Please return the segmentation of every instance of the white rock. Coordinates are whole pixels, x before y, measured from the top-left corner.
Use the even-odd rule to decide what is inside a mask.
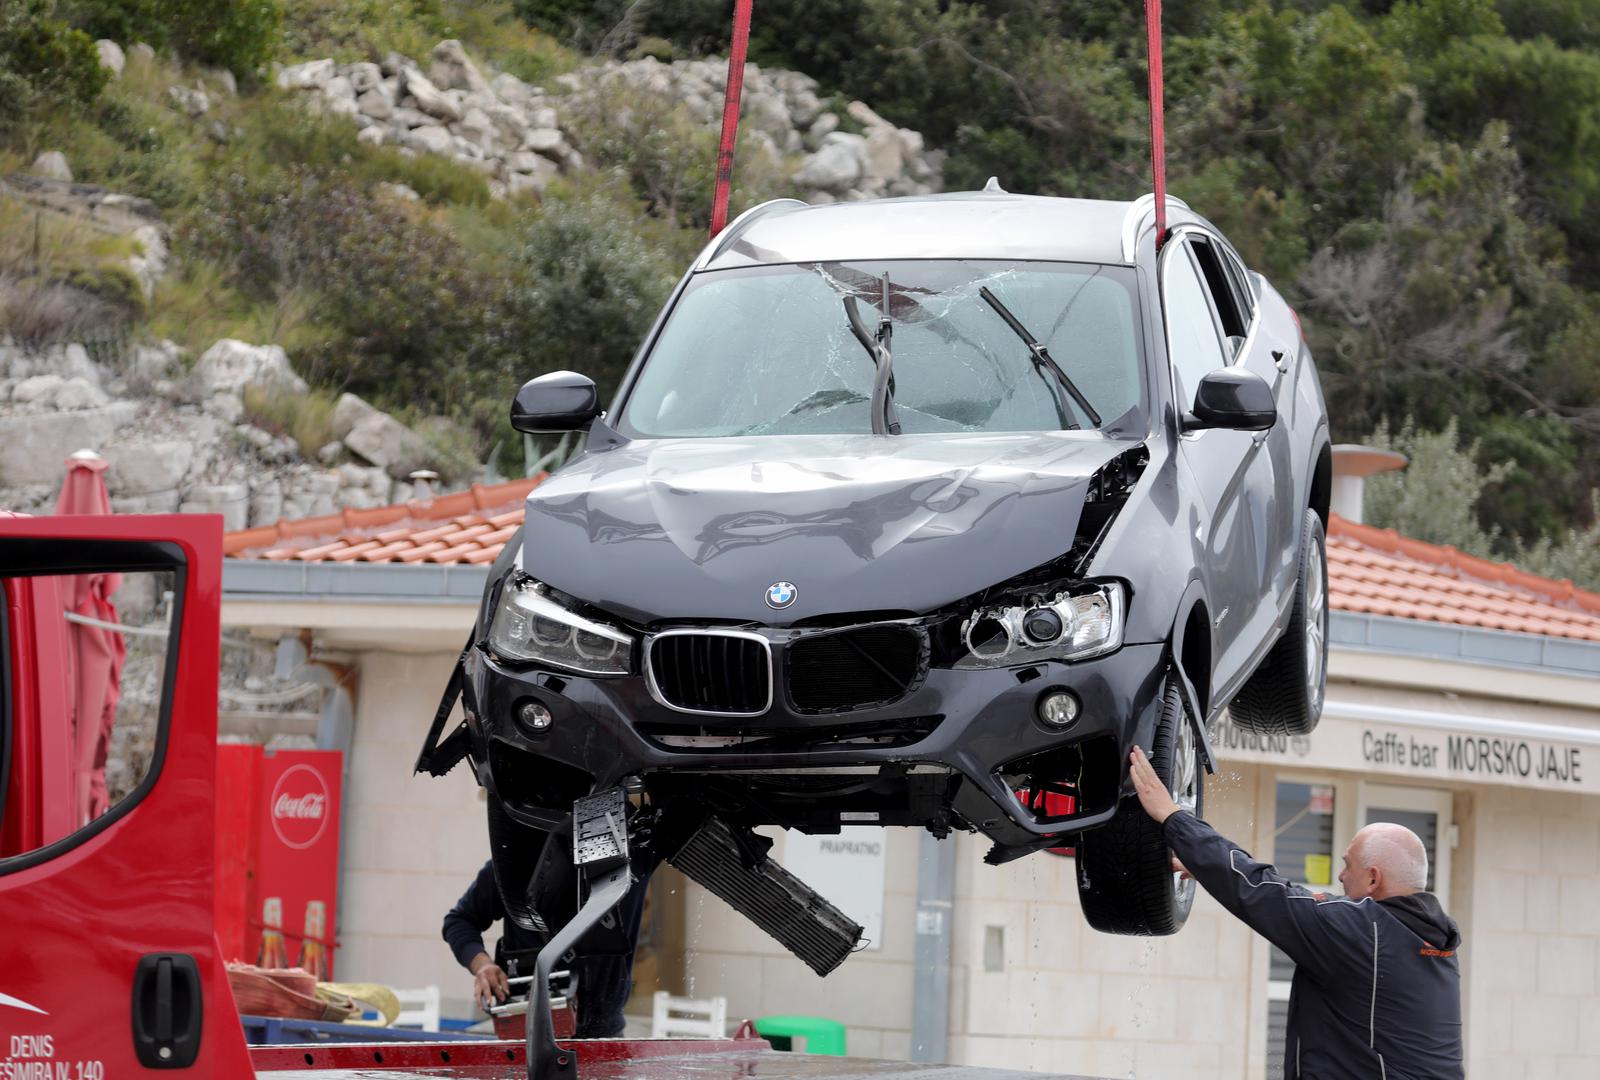
[[[169,88],[168,97],[178,108],[192,118],[196,118],[208,112],[210,107],[210,100],[204,89],[198,86],[192,88],[181,85],[176,85]]]
[[[112,73],[112,78],[120,78],[125,68],[126,58],[122,49],[117,42],[107,39],[101,39],[96,42],[99,61],[99,65]]]
[[[31,484],[59,485],[66,457],[82,447],[99,448],[109,445],[119,430],[134,421],[141,408],[136,402],[122,401],[101,408],[70,412],[51,411],[0,415],[0,446],[5,448],[5,483],[12,487]]]
[[[337,75],[326,82],[322,87],[322,93],[328,97],[355,100],[356,92],[350,79],[342,75]]]
[[[386,130],[382,127],[375,124],[361,130],[356,137],[359,144],[371,146],[379,146],[384,144],[386,140]]]
[[[390,118],[391,126],[400,129],[412,129],[420,127],[437,127],[442,126],[442,122],[439,118],[422,112],[414,108],[403,106],[395,108]]]
[[[892,126],[863,102],[857,100],[849,103],[846,109],[847,114],[864,128],[869,128],[883,126]]]
[[[40,374],[22,380],[13,387],[11,396],[13,401],[19,404],[33,404],[50,405],[66,382],[61,376],[54,374]]]
[[[226,68],[205,68],[202,73],[208,78],[222,91],[229,97],[237,96],[238,90],[237,80],[233,72]]]
[[[395,111],[393,103],[377,88],[372,88],[362,93],[356,102],[358,109],[365,115],[377,120],[386,120],[391,118]]]
[[[491,178],[487,182],[487,188],[491,198],[497,200],[504,200],[509,194],[509,188],[507,184],[500,180]]]
[[[152,46],[144,42],[134,42],[127,50],[128,57],[144,63],[153,62],[156,54]]]
[[[276,77],[278,87],[284,89],[313,89],[323,87],[335,74],[335,62],[331,59],[319,59],[283,68]]]
[[[380,88],[384,81],[382,71],[378,64],[367,62],[360,62],[349,65],[347,77],[354,91],[359,94],[372,90]]]
[[[508,73],[498,73],[489,83],[490,90],[501,100],[513,104],[522,104],[533,96],[531,87],[522,80]]]
[[[191,376],[200,392],[207,397],[225,392],[240,395],[247,386],[281,387],[293,393],[304,394],[308,385],[295,374],[283,349],[276,345],[254,346],[235,339],[221,339],[199,357]]]
[[[519,148],[558,157],[563,155],[568,148],[562,132],[555,128],[533,128],[526,133]]]
[[[400,183],[384,183],[379,185],[379,190],[393,198],[408,202],[420,202],[420,195],[410,186]]]
[[[553,164],[546,161],[550,168],[548,173],[540,171],[529,173],[513,172],[507,174],[505,185],[508,196],[514,197],[529,191],[542,195],[552,177],[560,172]]]
[[[426,464],[429,454],[427,445],[417,434],[396,419],[374,408],[355,395],[345,393],[336,404],[333,416],[333,428],[348,449],[371,464],[386,469],[390,475],[399,478]]]
[[[559,120],[556,110],[548,106],[537,106],[526,109],[527,125],[532,128],[541,129],[555,129],[559,127]]]
[[[201,408],[207,414],[228,423],[237,423],[243,415],[244,409],[242,398],[236,393],[224,391],[212,395],[203,402]]]
[[[452,39],[439,41],[433,50],[434,63],[431,70],[434,82],[440,87],[492,94],[489,84],[469,57],[460,41]]]
[[[865,139],[861,136],[835,132],[826,137],[820,149],[805,159],[793,178],[795,183],[805,188],[814,188],[841,193],[855,185],[863,176]]]
[[[886,182],[900,175],[904,165],[904,144],[897,129],[887,127],[876,127],[869,130],[865,136],[864,159],[864,171],[866,176]]]
[[[107,474],[107,488],[118,495],[142,495],[176,490],[188,474],[195,457],[194,444],[186,440],[141,440],[107,447],[102,453],[109,463]]]
[[[432,153],[446,153],[451,150],[454,138],[444,127],[420,127],[410,130],[405,137],[405,144],[412,148]]]
[[[409,67],[403,70],[401,77],[404,92],[415,98],[418,110],[450,122],[460,121],[462,112],[455,100],[447,93],[438,89],[430,80],[414,67]]]
[[[354,99],[338,97],[326,97],[321,100],[325,113],[347,119],[356,119],[361,115]]]
[[[109,403],[109,399],[105,393],[83,378],[72,378],[64,382],[54,395],[52,403],[57,410],[72,411],[103,407]]]
[[[458,134],[486,150],[490,149],[496,141],[497,127],[488,115],[479,108],[470,108],[459,123]]]
[[[49,179],[70,182],[74,179],[65,155],[59,151],[47,151],[37,156],[29,170],[33,175]]]

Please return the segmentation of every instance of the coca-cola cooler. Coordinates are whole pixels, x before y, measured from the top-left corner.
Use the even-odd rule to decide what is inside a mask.
[[[216,926],[224,957],[270,967],[302,966],[324,981],[333,978],[339,845],[342,754],[333,750],[267,750],[258,745],[222,744],[218,748],[218,786],[216,848]]]

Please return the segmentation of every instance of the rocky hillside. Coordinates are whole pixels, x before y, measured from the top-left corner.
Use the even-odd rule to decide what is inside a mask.
[[[727,62],[692,60],[664,64],[653,58],[600,64],[559,76],[548,90],[502,72],[486,76],[458,40],[445,40],[434,47],[428,72],[414,59],[392,52],[380,62],[337,63],[321,58],[277,70],[277,87],[305,92],[316,107],[357,124],[363,145],[396,145],[412,152],[445,155],[486,174],[495,197],[543,191],[555,176],[591,167],[581,150],[586,133],[600,127],[629,125],[611,106],[642,101],[680,106],[707,131],[720,126]],[[861,102],[851,102],[842,116],[818,98],[816,81],[796,71],[766,71],[747,65],[742,99],[743,153],[762,155],[767,167],[786,172],[800,195],[813,203],[938,191],[942,154],[925,149],[920,133],[894,127]],[[860,128],[859,132],[840,129],[846,121]]]

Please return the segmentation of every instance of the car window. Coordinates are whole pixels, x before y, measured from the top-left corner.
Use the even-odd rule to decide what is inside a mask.
[[[10,573],[0,576],[4,602],[0,615],[0,874],[31,865],[45,850],[80,837],[147,790],[156,764],[175,657],[175,572],[130,569],[46,576]]]
[[[1221,327],[1226,353],[1230,360],[1236,359],[1247,335],[1250,318],[1250,305],[1225,267],[1225,258],[1219,246],[1199,234],[1188,237],[1188,242]]]
[[[851,332],[844,302],[852,296],[870,328],[878,325],[887,274],[895,407],[905,433],[1031,431],[1095,426],[1034,360],[1026,344],[981,294],[986,288],[1052,355],[1100,416],[1102,430],[1142,430],[1145,398],[1137,328],[1135,279],[1126,267],[1063,263],[1016,263],[969,260],[904,261],[798,264],[719,271],[696,276],[675,306],[622,410],[623,431],[646,437],[713,437],[767,434],[835,434],[869,432],[874,361]]]
[[[1226,361],[1207,290],[1189,253],[1189,243],[1171,247],[1164,259],[1164,298],[1170,354],[1180,406],[1186,411],[1192,408],[1195,392],[1201,378],[1210,371],[1225,366]]]
[[[1251,285],[1248,272],[1235,252],[1225,245],[1220,248],[1225,268],[1236,297],[1238,298],[1246,327],[1253,321],[1257,302],[1255,292]]]

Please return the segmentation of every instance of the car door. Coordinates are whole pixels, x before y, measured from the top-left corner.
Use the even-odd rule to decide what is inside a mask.
[[[1230,316],[1224,320],[1226,333],[1242,336],[1231,361],[1259,376],[1272,388],[1280,419],[1268,430],[1255,435],[1256,442],[1264,447],[1262,492],[1268,496],[1263,505],[1251,508],[1261,557],[1259,581],[1263,594],[1274,602],[1263,605],[1263,619],[1273,619],[1289,604],[1298,567],[1297,559],[1303,497],[1297,489],[1293,453],[1297,352],[1292,343],[1283,342],[1263,318],[1257,290],[1237,254],[1224,240],[1209,238],[1195,240],[1195,250],[1210,290]],[[1261,632],[1270,634],[1270,627],[1263,626]]]
[[[1251,651],[1252,641],[1243,636],[1261,608],[1261,558],[1257,511],[1266,499],[1261,485],[1269,480],[1261,468],[1257,433],[1226,429],[1204,429],[1182,433],[1179,446],[1196,484],[1198,499],[1208,515],[1201,528],[1200,576],[1209,598],[1213,640],[1213,686],[1228,687]],[[1204,241],[1204,234],[1180,230],[1162,254],[1162,284],[1175,398],[1182,413],[1190,413],[1199,381],[1209,372],[1228,365],[1237,346],[1225,339],[1223,318],[1192,245],[1194,240]]]
[[[0,1074],[96,1080],[160,1074],[211,1077],[251,1075],[248,1055],[213,932],[213,838],[221,555],[220,519],[210,516],[0,517],[0,928]]]

